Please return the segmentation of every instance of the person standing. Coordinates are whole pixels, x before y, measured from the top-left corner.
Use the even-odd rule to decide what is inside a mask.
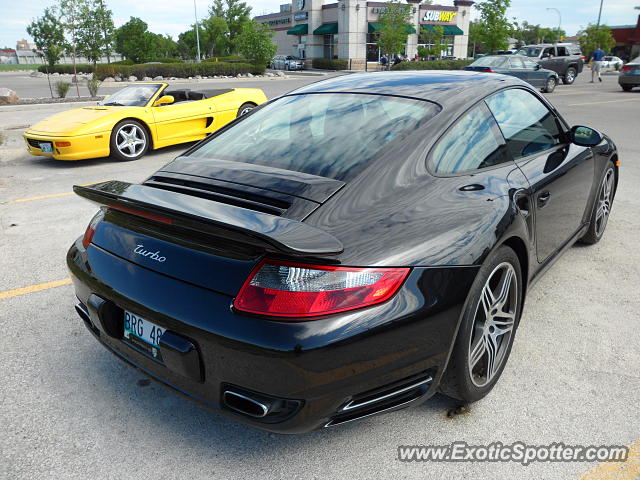
[[[598,45],[593,53],[591,57],[592,61],[592,78],[590,83],[594,83],[594,77],[597,72],[598,81],[602,82],[601,75],[602,61],[605,55],[605,52]]]

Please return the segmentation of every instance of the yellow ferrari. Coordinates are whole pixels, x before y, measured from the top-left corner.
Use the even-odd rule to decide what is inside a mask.
[[[177,144],[199,140],[238,117],[247,113],[268,100],[262,90],[249,88],[205,90],[175,89],[162,82],[152,83],[137,83],[123,88],[96,105],[78,108],[55,115],[34,125],[24,133],[28,151],[34,155],[51,157],[60,160],[77,160],[110,156],[122,160],[138,160],[149,150]]]

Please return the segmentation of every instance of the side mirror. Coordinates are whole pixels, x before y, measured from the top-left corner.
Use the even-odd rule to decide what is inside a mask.
[[[160,106],[166,104],[170,104],[174,103],[174,97],[170,95],[165,95],[160,98],[154,102],[153,106],[155,107]]]
[[[550,54],[548,53],[544,53],[541,58],[543,58],[541,59],[550,58]]]
[[[571,142],[577,145],[584,146],[594,146],[599,144],[602,140],[602,135],[598,132],[590,127],[582,126],[575,126],[571,128],[570,134],[570,138]]]
[[[540,70],[542,67],[538,64],[536,64],[534,68],[534,70]]]

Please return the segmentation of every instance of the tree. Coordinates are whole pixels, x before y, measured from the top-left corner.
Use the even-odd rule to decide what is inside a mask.
[[[434,56],[439,59],[442,55],[443,43],[444,30],[443,26],[439,25],[434,25],[432,30],[422,29],[421,36],[421,43],[427,44],[431,46],[424,49],[427,56]]]
[[[152,44],[153,40],[148,29],[148,24],[137,17],[131,17],[129,21],[117,29],[114,34],[115,42],[115,50],[126,58],[132,60],[136,63],[141,63],[149,60],[152,56]]]
[[[184,58],[195,59],[197,55],[197,41],[195,31],[195,25],[192,25],[191,29],[188,30],[179,34],[177,44],[177,50],[179,55]],[[199,35],[201,46],[207,44],[207,33],[203,26],[199,24]]]
[[[64,34],[64,27],[57,10],[54,6],[49,8],[45,8],[43,16],[34,20],[26,28],[27,32],[33,39],[37,49],[45,59],[49,67],[53,67],[60,58],[66,45]]]
[[[100,58],[104,55],[110,56],[113,30],[112,12],[105,8],[102,0],[88,0],[80,6],[80,14],[77,32],[77,51],[84,56],[95,65]]]
[[[254,20],[244,22],[241,31],[236,40],[236,45],[239,52],[246,58],[251,59],[257,64],[266,66],[277,52],[277,46],[272,42],[273,33],[267,25],[260,24]]]
[[[229,32],[229,41],[232,46],[233,43],[243,29],[243,25],[250,20],[250,16],[252,8],[246,2],[239,0],[215,0],[209,10],[210,17],[215,17],[222,18],[226,21]]]
[[[404,46],[406,42],[408,33],[411,27],[409,20],[410,11],[407,6],[399,1],[394,0],[387,2],[385,10],[379,16],[380,29],[376,43],[383,54],[387,55],[390,59],[393,55],[404,51]],[[390,67],[391,61],[388,64]]]
[[[494,53],[500,50],[506,50],[508,46],[508,40],[509,36],[512,31],[512,26],[507,19],[506,15],[506,11],[510,5],[510,0],[484,0],[474,6],[480,11],[480,25],[479,38],[487,52]]]
[[[586,28],[578,32],[578,41],[584,55],[589,59],[598,46],[607,53],[616,43],[609,27],[605,25],[597,26],[589,23]]]
[[[229,53],[231,44],[230,37],[230,31],[227,22],[224,18],[215,16],[206,19],[201,23],[205,31],[205,50],[209,56],[223,56]]]
[[[469,31],[468,52],[470,51],[469,57],[470,55],[473,59],[478,52],[478,48],[482,41],[481,37],[482,29],[482,25],[479,21],[475,20],[469,23]]]
[[[71,38],[72,53],[72,57],[74,73],[74,78],[77,73],[76,68],[76,54],[78,39],[78,32],[82,22],[83,8],[87,4],[87,0],[60,0],[60,8],[65,28],[69,33]],[[80,96],[78,82],[76,82],[76,86],[77,96]]]

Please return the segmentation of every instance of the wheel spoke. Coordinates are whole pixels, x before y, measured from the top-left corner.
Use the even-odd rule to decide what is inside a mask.
[[[494,319],[493,324],[495,328],[494,332],[497,336],[502,335],[508,332],[512,331],[514,324],[514,314],[508,313],[503,313],[501,312],[498,316],[502,319]]]
[[[491,336],[487,337],[486,346],[487,357],[486,370],[486,382],[488,383],[493,377],[498,367],[497,362],[498,346],[495,339]]]
[[[475,346],[471,350],[469,358],[469,367],[470,371],[473,369],[483,356],[485,354],[486,350],[487,339],[485,335],[481,334]]]
[[[500,281],[498,290],[499,292],[495,303],[501,307],[504,306],[508,299],[511,288],[511,284],[514,276],[514,271],[509,267],[504,273]]]
[[[601,204],[597,210],[596,215],[596,221],[599,221],[602,217],[604,214],[604,205]]]
[[[486,320],[490,317],[491,309],[495,302],[495,299],[492,291],[488,283],[487,283],[483,289],[481,297],[481,301],[484,311]]]

